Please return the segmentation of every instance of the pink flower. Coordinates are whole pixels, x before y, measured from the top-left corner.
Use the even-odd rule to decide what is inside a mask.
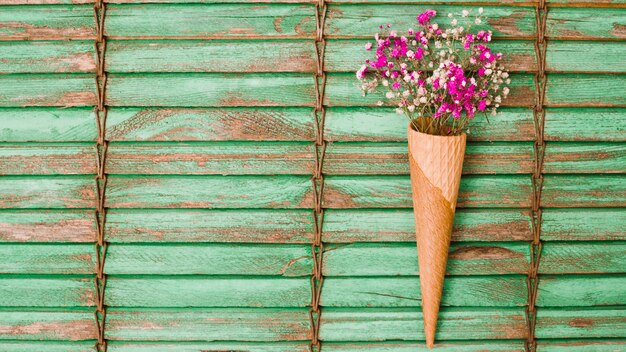
[[[477,72],[479,76],[484,76],[485,72],[485,70],[482,66],[481,68],[479,68]]]
[[[372,44],[373,43],[369,42],[365,44],[365,49],[367,50],[371,50],[372,48]]]
[[[483,111],[486,109],[487,105],[486,101],[485,100],[481,100],[478,105],[478,110]]]
[[[367,71],[367,65],[363,65],[356,73],[357,78],[360,79],[364,78],[365,74]]]
[[[426,10],[426,11],[422,13],[416,18],[418,21],[420,25],[425,25],[428,21],[429,23],[430,19],[436,16],[436,11],[432,10]]]
[[[397,90],[401,87],[401,83],[398,81],[397,81],[393,83],[392,86],[393,89]]]

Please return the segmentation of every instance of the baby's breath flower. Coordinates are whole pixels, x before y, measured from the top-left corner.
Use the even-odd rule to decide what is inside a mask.
[[[469,11],[467,10],[462,10],[462,17],[467,17],[469,15]]]

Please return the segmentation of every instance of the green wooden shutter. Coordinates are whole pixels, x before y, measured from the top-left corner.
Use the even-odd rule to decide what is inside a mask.
[[[438,351],[522,351],[533,329],[539,351],[620,351],[626,349],[626,131],[626,9],[624,1],[551,0],[537,13],[535,1],[480,1],[342,0],[334,1],[150,0],[112,0],[104,5],[105,74],[106,141],[104,238],[109,244],[104,260],[106,321],[104,332],[109,351],[307,351],[314,333],[310,318],[316,231],[323,242],[320,335],[323,351],[413,351],[424,345],[406,150],[406,120],[387,107],[376,107],[376,96],[361,97],[353,72],[367,55],[363,47],[380,23],[408,27],[418,13],[429,7],[443,14],[482,7],[489,18],[482,27],[494,31],[494,47],[506,55],[513,79],[512,95],[491,123],[479,117],[471,127],[438,335]],[[0,351],[92,352],[99,334],[94,313],[98,305],[96,290],[96,144],[99,134],[96,122],[98,57],[94,44],[98,37],[93,1],[0,0]],[[529,295],[526,279],[533,263],[533,230],[542,242],[536,299]],[[538,110],[545,123],[536,126],[537,76],[545,81],[545,96]],[[314,215],[316,192],[311,180],[321,162],[323,178],[317,181],[322,208]],[[316,36],[324,43],[323,72],[319,72]],[[533,197],[542,176],[540,207],[533,207]],[[526,310],[536,305],[536,326],[532,329]],[[542,163],[538,159],[537,143],[546,147]],[[322,6],[328,6],[323,27],[319,28]],[[535,43],[546,38],[545,54]],[[545,15],[545,32],[537,31]],[[319,137],[326,149],[322,159]]]

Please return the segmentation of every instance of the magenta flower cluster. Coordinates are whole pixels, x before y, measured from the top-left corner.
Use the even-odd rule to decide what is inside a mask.
[[[374,59],[368,59],[356,73],[364,93],[371,93],[382,85],[387,100],[397,106],[397,112],[406,115],[414,122],[419,119],[422,123],[413,125],[422,132],[445,135],[458,134],[466,130],[467,126],[477,113],[490,111],[494,115],[502,100],[508,96],[510,79],[508,73],[500,63],[503,54],[492,52],[488,44],[492,38],[492,31],[481,30],[474,34],[470,31],[471,25],[479,25],[483,22],[481,9],[475,18],[470,17],[469,11],[463,11],[460,15],[448,14],[451,26],[445,29],[432,21],[438,14],[433,10],[427,10],[416,17],[418,30],[408,29],[404,35],[400,35],[391,29],[391,25],[381,26],[382,32],[375,35],[375,43],[366,43],[365,50],[375,49]],[[457,16],[465,23],[461,24]]]

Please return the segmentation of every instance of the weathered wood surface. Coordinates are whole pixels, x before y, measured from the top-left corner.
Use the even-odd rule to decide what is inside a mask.
[[[26,309],[4,308],[0,310],[0,340],[50,340],[69,341],[94,340],[97,336],[97,330],[93,315],[93,309]]]
[[[0,40],[9,40],[56,39],[62,40],[71,39],[93,39],[95,36],[95,25],[93,13],[93,6],[86,5],[48,5],[26,6],[3,6],[0,15]]]
[[[38,144],[34,145],[30,144],[18,143],[20,144],[0,144],[0,175],[57,175],[96,174],[96,165],[95,158],[96,152],[93,143],[69,144]]]
[[[626,304],[626,296],[623,294],[626,289],[626,276],[622,275],[599,276],[585,275],[579,276],[542,276],[539,281],[537,301],[537,307],[550,306],[583,307],[596,306],[617,306]]]
[[[93,177],[85,176],[35,177],[10,176],[0,177],[0,209],[9,208],[95,208],[95,182]]]
[[[0,42],[0,73],[68,73],[95,72],[96,67],[94,47],[92,41],[18,41],[12,42],[9,41],[5,42]]]
[[[626,206],[626,177],[622,175],[551,175],[544,177],[542,199],[541,204],[545,207],[622,207]]]
[[[0,341],[0,349],[7,352],[23,352],[43,350],[51,352],[95,352],[96,350],[94,344],[89,341],[70,342],[62,341]],[[110,346],[108,350],[112,350]]]
[[[57,106],[61,107],[70,106],[93,106],[96,102],[96,98],[95,81],[93,75],[83,74],[40,74],[36,75],[0,75],[0,106],[12,107],[29,106]]]
[[[89,210],[19,210],[21,211],[0,210],[0,242],[92,242],[96,237],[95,220],[93,211]]]
[[[621,122],[626,116],[626,109],[622,108],[550,108],[546,110],[544,137],[547,141],[605,141],[626,142],[626,130]]]
[[[547,244],[543,247],[540,265],[540,272],[548,274],[591,273],[626,273],[626,242],[588,242],[578,243],[556,242]]]
[[[553,309],[539,309],[537,313],[537,319],[536,334],[538,339],[549,338],[559,338],[563,339],[574,338],[623,338],[626,334],[626,324],[624,324],[624,318],[626,311],[623,307],[615,307],[617,308],[595,309],[590,309],[578,308],[569,310]]]
[[[622,39],[626,38],[626,8],[577,8],[555,7],[549,11],[547,21],[547,31],[546,35],[550,38],[575,39]]]
[[[551,72],[607,72],[621,73],[626,72],[626,64],[622,58],[626,51],[626,49],[623,42],[597,41],[550,41],[547,47],[546,56],[546,71]]]
[[[0,127],[0,141],[5,142],[22,142],[39,141],[62,142],[95,141],[97,134],[95,118],[93,109],[87,108],[67,108],[39,107],[37,108],[0,108],[0,121],[2,121],[2,127]]]
[[[594,174],[607,173],[626,173],[626,143],[595,143],[591,144],[587,143],[548,143],[545,151],[543,173],[590,173]]]
[[[626,240],[626,231],[624,231],[624,220],[626,217],[626,209],[620,208],[606,209],[544,209],[542,213],[542,232],[541,236],[544,241],[605,241],[618,240],[622,241]]]

